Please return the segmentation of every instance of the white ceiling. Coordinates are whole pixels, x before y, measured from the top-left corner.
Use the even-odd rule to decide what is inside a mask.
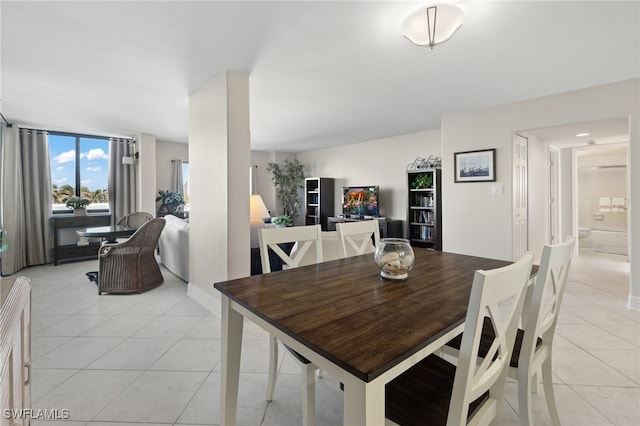
[[[399,27],[404,17],[424,3],[392,1],[318,2],[116,1],[106,2],[1,1],[1,111],[10,121],[39,128],[111,135],[153,134],[161,141],[186,142],[188,138],[188,96],[224,70],[245,71],[250,75],[252,149],[296,152],[437,128],[443,114],[456,113],[623,80],[640,77],[640,3],[636,1],[617,2],[463,1],[458,5],[466,11],[463,27],[446,43],[432,50],[415,47],[400,35]]]

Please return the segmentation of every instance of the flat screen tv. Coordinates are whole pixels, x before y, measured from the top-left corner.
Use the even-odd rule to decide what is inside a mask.
[[[353,187],[343,187],[342,212],[343,215],[348,217],[367,216],[379,216],[378,199],[379,201],[379,186],[355,186]]]

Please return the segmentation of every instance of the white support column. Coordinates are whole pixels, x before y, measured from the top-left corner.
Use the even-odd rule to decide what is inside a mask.
[[[188,293],[192,296],[198,295],[198,301],[219,314],[219,295],[213,288],[214,282],[250,275],[249,208],[249,179],[248,166],[250,161],[249,108],[249,75],[235,72],[225,72],[212,80],[190,96],[189,129],[190,197],[190,288]]]

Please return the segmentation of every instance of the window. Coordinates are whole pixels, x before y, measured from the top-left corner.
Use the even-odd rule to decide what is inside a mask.
[[[108,210],[109,206],[108,181],[108,162],[109,138],[63,133],[49,132],[50,165],[51,169],[52,192],[53,196],[52,205],[54,212],[65,212],[69,211],[65,204],[66,200],[73,195],[88,199],[92,202],[86,209],[91,210]]]

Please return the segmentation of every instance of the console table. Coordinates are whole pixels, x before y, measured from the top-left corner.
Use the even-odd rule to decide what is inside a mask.
[[[353,218],[342,216],[338,216],[334,217],[328,217],[327,221],[328,227],[328,231],[336,231],[336,223],[341,222],[349,222],[367,220],[377,220],[380,230],[380,238],[404,238],[404,221],[397,219],[387,219],[383,217],[377,217],[370,219]]]
[[[78,239],[77,230],[85,228],[103,226],[109,226],[111,221],[111,215],[106,213],[104,214],[89,214],[85,216],[61,215],[56,215],[52,217],[54,237],[54,264],[57,265],[62,261],[70,261],[92,259],[96,259],[100,243],[91,243],[87,245],[77,245]]]

